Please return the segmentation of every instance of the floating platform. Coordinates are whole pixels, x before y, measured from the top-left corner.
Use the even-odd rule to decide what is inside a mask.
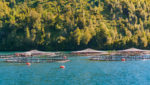
[[[45,63],[58,62],[66,62],[70,61],[67,59],[63,59],[65,58],[61,57],[55,56],[57,57],[14,57],[6,59],[4,62],[15,63],[28,63],[26,62],[33,63]]]
[[[1,60],[2,59],[6,58],[10,58],[14,56],[15,55],[0,55]]]
[[[98,61],[129,61],[142,60],[146,60],[150,59],[150,55],[147,55],[143,56],[98,56],[90,57],[89,60]]]

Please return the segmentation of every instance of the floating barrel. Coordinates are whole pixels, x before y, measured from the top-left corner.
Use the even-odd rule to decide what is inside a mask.
[[[15,53],[15,54],[18,58],[19,54],[19,53]]]
[[[25,64],[29,66],[32,64],[28,62]]]
[[[126,61],[126,59],[124,58],[122,58],[121,61]]]
[[[67,57],[65,56],[62,58],[67,59]]]
[[[62,65],[61,67],[60,65],[60,68],[64,68],[66,67]]]

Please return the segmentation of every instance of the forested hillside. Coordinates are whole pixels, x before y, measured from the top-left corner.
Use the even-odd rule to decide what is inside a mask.
[[[105,50],[123,49],[131,47],[135,47],[139,48],[150,49],[150,0],[0,0],[0,51],[19,50],[28,50],[32,49],[47,50],[77,50],[87,48],[91,48]]]

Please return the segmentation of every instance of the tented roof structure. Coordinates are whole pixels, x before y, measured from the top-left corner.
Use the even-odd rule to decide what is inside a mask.
[[[23,53],[27,53],[36,54],[39,53],[46,53],[46,52],[35,50],[31,50]]]
[[[118,52],[115,54],[122,54],[129,55],[133,55],[146,54],[150,53],[150,50],[145,50],[134,48],[130,48],[128,49],[116,51]]]
[[[55,53],[50,52],[46,52],[35,50],[30,50],[32,51],[28,51],[24,53],[31,53],[31,55],[55,55]]]
[[[127,49],[118,51],[121,52],[138,52],[149,51],[147,50],[143,50],[135,48],[131,48]]]
[[[28,51],[26,52],[35,53],[43,53],[43,51],[33,50]]]
[[[100,51],[89,48],[86,49],[78,51],[75,51],[71,52],[76,54],[77,53],[102,53],[106,51]]]
[[[30,51],[25,52],[23,53],[18,53],[18,55],[26,56],[30,56],[41,55],[47,55],[52,56],[57,55],[55,53],[51,52],[45,52],[36,50],[32,50]]]

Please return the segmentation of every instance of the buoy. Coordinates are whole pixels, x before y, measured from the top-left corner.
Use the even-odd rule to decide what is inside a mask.
[[[32,64],[28,62],[25,64],[29,66]]]
[[[19,53],[15,53],[15,54],[18,58],[19,54]]]
[[[125,58],[122,58],[121,61],[126,61]]]
[[[77,55],[80,55],[80,53],[77,53]]]
[[[67,59],[67,57],[65,56],[62,58]]]
[[[60,65],[60,68],[64,68],[66,67],[62,65],[61,67]]]

